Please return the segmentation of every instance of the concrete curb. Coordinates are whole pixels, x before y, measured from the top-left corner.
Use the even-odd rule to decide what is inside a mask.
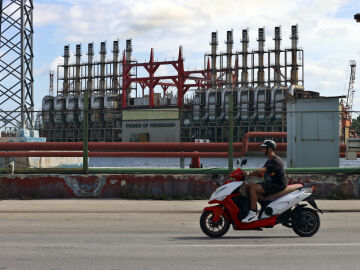
[[[321,209],[324,213],[360,213],[360,209],[329,209],[325,210]]]

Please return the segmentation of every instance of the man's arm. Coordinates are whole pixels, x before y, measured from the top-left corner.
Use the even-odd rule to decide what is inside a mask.
[[[249,173],[249,176],[254,176],[263,177],[263,176],[267,170],[266,167],[262,167],[262,168],[256,170]]]

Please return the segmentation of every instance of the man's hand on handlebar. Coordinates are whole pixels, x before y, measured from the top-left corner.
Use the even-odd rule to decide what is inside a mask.
[[[249,176],[263,177],[266,170],[265,168],[261,168],[261,169],[253,171],[246,171],[246,175]]]

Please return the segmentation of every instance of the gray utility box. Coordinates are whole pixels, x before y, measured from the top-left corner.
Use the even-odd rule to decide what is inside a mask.
[[[339,103],[339,97],[319,97],[321,98],[297,99],[291,99],[287,101],[287,167],[292,168],[319,167],[339,167],[339,126],[340,122]]]
[[[349,160],[356,160],[357,158],[357,152],[360,152],[360,138],[348,138],[346,142],[346,159]]]

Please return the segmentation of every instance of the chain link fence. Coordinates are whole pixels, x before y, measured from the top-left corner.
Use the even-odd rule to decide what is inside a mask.
[[[289,113],[279,111],[272,115],[264,113],[240,112],[226,108],[219,108],[214,106],[213,110],[202,111],[194,106],[180,108],[176,107],[127,109],[123,110],[105,109],[46,111],[33,111],[33,130],[27,130],[8,128],[6,119],[1,118],[0,159],[0,167],[8,171],[12,162],[16,169],[36,169],[63,168],[87,170],[89,168],[157,168],[178,169],[201,168],[232,168],[237,166],[238,158],[248,158],[248,168],[262,167],[267,159],[259,145],[265,139],[272,139],[278,143],[278,153],[288,168],[287,147],[287,119]],[[360,133],[360,112],[343,113],[339,112],[327,112],[339,114],[339,124],[333,127],[339,135],[339,167],[360,167],[360,162],[358,158],[350,160],[346,159],[346,139],[357,138]],[[85,119],[87,119],[87,133],[83,132]]]

